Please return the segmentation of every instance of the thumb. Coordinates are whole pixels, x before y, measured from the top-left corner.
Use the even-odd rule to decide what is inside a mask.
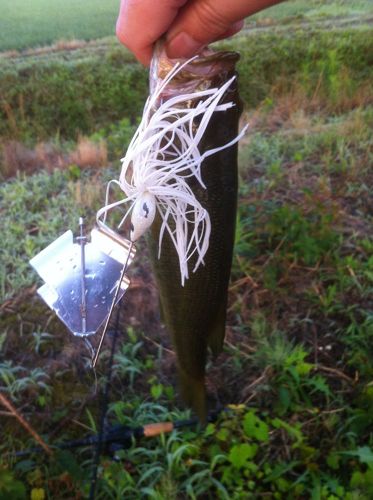
[[[208,44],[219,39],[230,36],[239,31],[243,26],[242,20],[246,17],[274,4],[278,3],[282,0],[191,0],[180,10],[167,34],[166,41],[166,47],[167,53],[170,58],[174,58],[191,57]]]

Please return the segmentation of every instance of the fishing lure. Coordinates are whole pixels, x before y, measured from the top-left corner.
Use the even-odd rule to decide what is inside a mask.
[[[207,189],[201,174],[201,165],[205,159],[237,143],[245,133],[247,126],[233,139],[226,143],[200,153],[199,145],[214,113],[224,112],[236,105],[232,102],[221,103],[223,97],[236,77],[234,76],[221,86],[202,90],[183,93],[159,103],[169,84],[192,62],[199,58],[196,56],[181,64],[178,61],[163,80],[159,80],[146,102],[140,124],[122,160],[122,169],[119,180],[111,180],[108,186],[107,197],[112,183],[118,184],[127,197],[122,200],[106,205],[97,212],[98,219],[105,217],[109,210],[123,204],[130,203],[129,207],[119,226],[120,228],[131,213],[130,238],[134,243],[150,228],[157,214],[161,217],[162,223],[159,231],[158,258],[161,254],[162,241],[166,231],[172,241],[178,256],[182,286],[189,277],[189,262],[193,255],[197,255],[193,268],[194,273],[203,262],[208,249],[211,230],[211,223],[209,213],[196,198],[189,184],[191,178],[195,179],[202,188]],[[194,107],[187,106],[191,101],[198,102]]]

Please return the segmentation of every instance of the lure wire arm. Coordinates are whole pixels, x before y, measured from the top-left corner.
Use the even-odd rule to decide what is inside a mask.
[[[81,251],[81,303],[80,308],[82,324],[82,332],[84,336],[87,330],[87,312],[86,295],[85,276],[86,272],[85,263],[85,245],[87,241],[87,238],[84,233],[84,221],[83,217],[79,217],[79,222],[80,234],[77,238],[80,245]]]
[[[107,333],[108,327],[115,307],[120,290],[121,285],[128,267],[130,257],[134,245],[132,241],[131,242],[128,251],[127,257],[122,269],[110,308],[108,315],[106,319],[105,323],[96,352],[92,360],[92,369],[96,366],[103,342]]]

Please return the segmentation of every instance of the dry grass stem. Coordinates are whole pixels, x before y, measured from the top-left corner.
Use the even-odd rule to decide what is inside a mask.
[[[69,162],[75,164],[82,168],[89,167],[99,167],[107,164],[107,150],[106,145],[102,140],[98,143],[92,141],[86,137],[80,137],[77,144],[76,148],[69,156]]]
[[[19,422],[26,430],[39,444],[44,450],[50,457],[53,453],[52,449],[49,447],[41,437],[25,419],[18,411],[8,399],[0,392],[0,402]]]

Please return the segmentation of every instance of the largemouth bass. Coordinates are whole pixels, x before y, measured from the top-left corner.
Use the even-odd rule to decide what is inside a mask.
[[[234,242],[238,184],[237,161],[237,143],[203,160],[201,169],[202,179],[206,189],[192,176],[188,183],[198,201],[208,211],[211,221],[211,231],[208,249],[203,264],[181,286],[178,256],[170,237],[165,233],[163,238],[160,258],[158,258],[158,248],[161,219],[156,216],[148,238],[152,265],[160,294],[161,317],[171,335],[176,352],[182,397],[197,413],[202,421],[206,419],[205,368],[209,347],[214,357],[222,351],[225,332],[228,287]],[[220,87],[235,74],[235,65],[239,58],[238,53],[205,51],[200,57],[189,64],[169,82],[161,96],[161,101],[170,99],[178,94]],[[222,112],[214,112],[199,145],[200,154],[232,141],[237,135],[241,109],[236,80],[234,80],[220,102],[234,102],[235,106]],[[150,88],[155,88],[155,80],[164,78],[172,64],[164,57],[157,57],[152,66]],[[187,106],[196,107],[198,102],[191,99]]]

